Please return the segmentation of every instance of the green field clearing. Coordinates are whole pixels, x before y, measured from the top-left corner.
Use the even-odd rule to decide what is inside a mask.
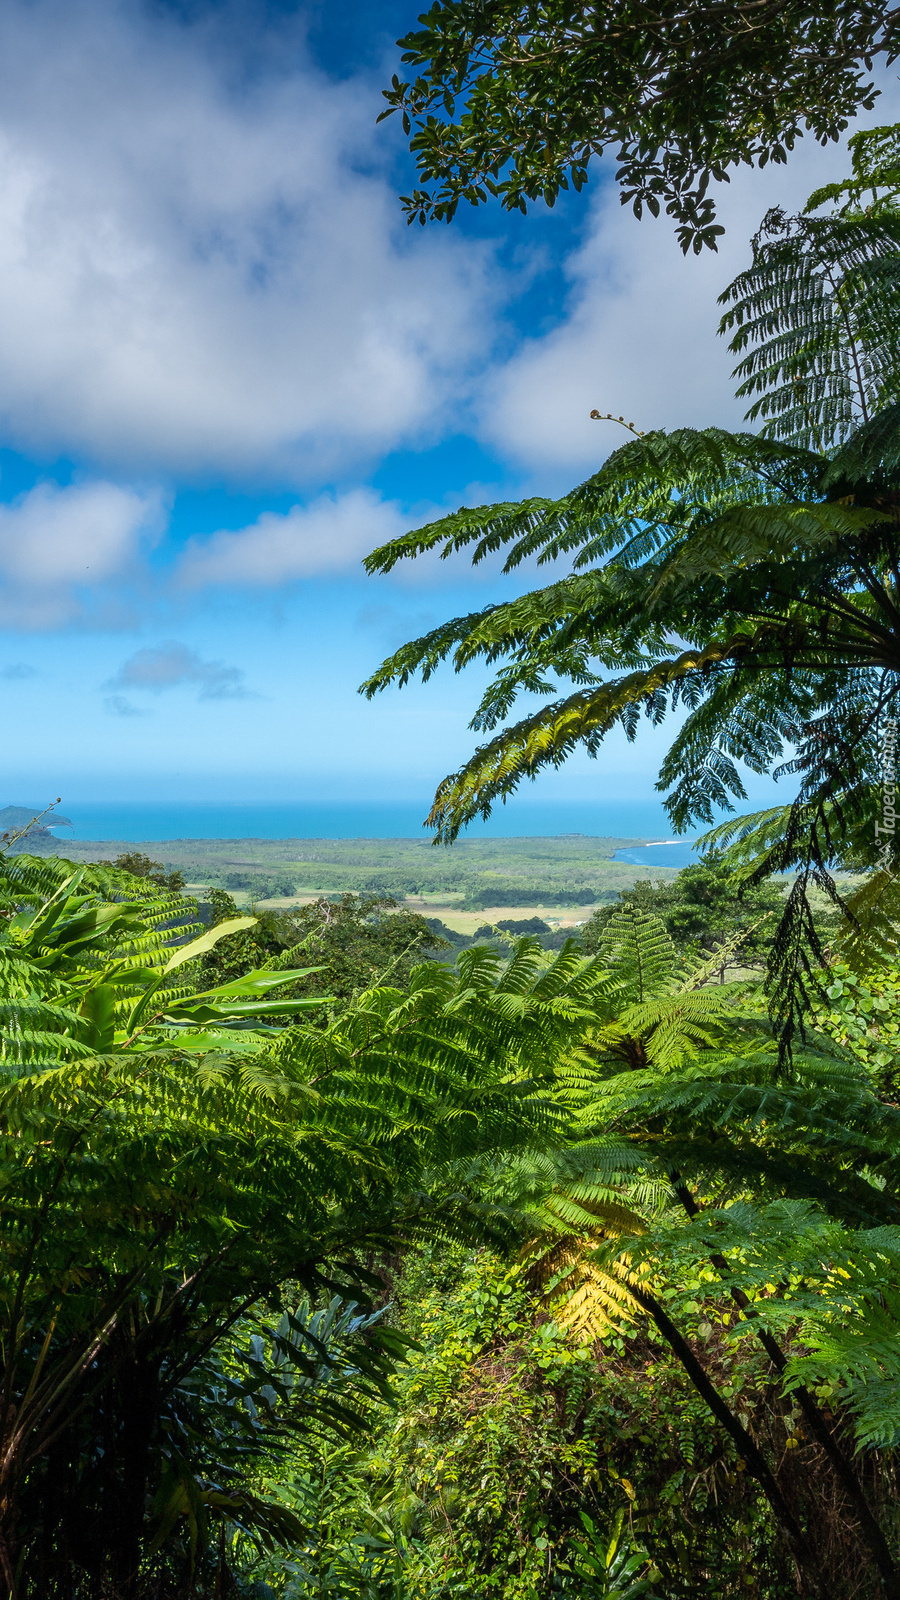
[[[252,903],[281,907],[306,903],[318,896],[348,893],[387,895],[462,932],[513,913],[569,924],[585,920],[596,906],[611,899],[640,878],[667,879],[677,874],[677,868],[645,868],[611,860],[615,850],[642,840],[574,835],[543,838],[464,839],[449,848],[435,848],[429,839],[239,839],[147,841],[59,841],[58,852],[74,862],[113,858],[126,851],[141,850],[169,868],[183,871],[193,894],[214,886],[228,890],[240,904]]]
[[[553,929],[574,929],[588,920],[597,905],[573,908],[529,905],[517,906],[487,907],[479,911],[459,911],[452,908],[438,907],[428,914],[437,916],[451,931],[471,937],[483,925],[496,923],[505,919],[525,919],[538,916]],[[406,901],[407,909],[420,909],[415,902]]]
[[[554,838],[465,838],[449,848],[436,848],[428,838],[189,838],[141,843],[118,840],[75,840],[59,843],[59,852],[74,862],[113,858],[124,851],[141,850],[170,869],[180,868],[193,887],[210,886],[273,901],[302,901],[321,894],[389,894],[430,913],[441,909],[476,910],[528,906],[567,910],[604,902],[642,877],[673,878],[675,867],[656,867],[652,871],[611,859],[619,847],[642,842],[625,838],[596,838],[575,834]]]

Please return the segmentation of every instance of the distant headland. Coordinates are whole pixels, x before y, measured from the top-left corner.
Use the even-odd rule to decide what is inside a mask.
[[[50,829],[42,821],[29,828],[29,824],[47,808],[16,805],[8,805],[0,810],[0,834],[7,834],[28,828],[30,839],[50,839],[54,837]],[[71,820],[54,812],[52,819],[52,827],[73,827]]]

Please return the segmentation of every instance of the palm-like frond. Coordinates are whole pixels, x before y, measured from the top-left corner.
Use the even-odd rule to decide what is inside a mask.
[[[722,319],[722,330],[732,334],[731,349],[742,356],[735,371],[739,396],[756,396],[747,413],[748,421],[764,420],[766,434],[824,450],[845,438],[857,424],[897,399],[897,374],[900,369],[900,213],[884,210],[876,218],[869,215],[788,218],[776,209],[768,213],[754,242],[754,264],[731,284],[720,299],[731,306]]]
[[[735,1009],[736,991],[687,988],[677,960],[645,917],[622,917],[607,947],[608,977],[596,987],[597,1022],[588,1035],[588,1067],[576,1068],[578,1092],[569,1096],[578,1140],[534,1172],[532,1193],[522,1173],[516,1191],[536,1233],[528,1269],[554,1315],[580,1339],[595,1338],[645,1305],[640,1294],[659,1275],[669,1284],[707,1282],[711,1296],[733,1291],[745,1312],[741,1326],[767,1338],[789,1336],[800,1322],[809,1354],[781,1362],[787,1387],[833,1379],[864,1443],[887,1442],[893,1425],[878,1398],[897,1364],[892,1275],[900,1228],[896,1196],[900,1177],[900,1123],[896,1107],[879,1101],[864,1063],[824,1035],[811,1032],[786,1070],[765,1015]],[[885,1332],[870,1352],[861,1343],[865,1320],[876,1301]],[[775,1306],[768,1301],[774,1280],[783,1284]],[[707,1210],[689,1197],[703,1195]]]
[[[542,1245],[533,1249],[527,1260],[527,1280],[560,1327],[577,1343],[590,1345],[634,1318],[639,1306],[630,1291],[632,1278],[625,1254],[620,1250],[616,1258],[600,1266],[594,1258],[597,1240],[605,1236],[608,1228],[599,1225],[595,1215],[591,1233],[573,1234],[570,1228],[555,1239],[551,1235],[553,1213],[549,1202],[542,1219],[545,1231]]]
[[[575,1123],[592,1135],[556,1153],[542,1170],[533,1170],[531,1189],[522,1171],[506,1178],[527,1218],[532,1240],[527,1256],[529,1278],[562,1326],[578,1339],[592,1341],[637,1311],[629,1240],[646,1232],[648,1220],[671,1200],[671,1181],[664,1165],[625,1138],[617,1137],[615,1112],[597,1091],[600,1083],[614,1099],[617,1085],[648,1079],[656,1086],[670,1074],[680,1083],[685,1064],[736,1033],[733,989],[690,987],[697,979],[696,963],[682,961],[657,918],[628,905],[610,918],[590,973],[584,1050],[561,1055],[557,1069],[564,1104],[572,1108]],[[604,1240],[612,1240],[600,1264],[596,1252]]]
[[[78,1477],[69,1477],[63,1501],[42,1492],[44,1462],[60,1436],[71,1459],[87,1461],[86,1486],[106,1477],[117,1494],[120,1474],[113,1449],[100,1464],[98,1412],[118,1406],[120,1362],[155,1370],[154,1384],[181,1384],[250,1305],[278,1294],[286,1282],[363,1305],[372,1281],[363,1261],[417,1237],[502,1240],[516,1230],[508,1206],[481,1193],[471,1174],[502,1152],[558,1142],[566,1115],[551,1094],[554,1062],[578,1045],[600,970],[569,947],[548,965],[536,941],[522,941],[508,963],[495,952],[473,951],[456,972],[430,965],[415,969],[408,991],[378,986],[327,1028],[303,1027],[301,1002],[271,997],[299,975],[281,964],[199,993],[190,981],[197,956],[228,924],[194,938],[184,908],[152,893],[144,904],[129,886],[20,860],[0,870],[7,917],[0,924],[0,1018],[5,1022],[0,1090],[3,1245],[0,1255],[0,1387],[4,1404],[0,1480],[25,1560],[46,1532],[40,1561],[66,1560],[67,1537],[53,1535],[54,1519],[77,1515]],[[157,1505],[157,1532],[180,1519],[225,1517],[274,1539],[286,1533],[273,1508],[174,1455]],[[320,1394],[311,1401],[323,1426],[349,1402]],[[294,1026],[262,1027],[274,1011]]]
[[[777,872],[798,877],[772,941],[771,998],[789,1048],[822,958],[807,891],[816,886],[841,904],[832,879],[835,867],[872,868],[879,854],[877,835],[884,723],[900,714],[900,544],[896,507],[900,478],[900,208],[897,204],[900,134],[883,129],[853,137],[853,175],[846,186],[817,194],[800,220],[771,214],[756,242],[754,263],[725,293],[743,387],[766,426],[762,436],[711,429],[651,433],[624,444],[588,481],[561,498],[465,509],[374,551],[366,566],[378,573],[424,551],[470,552],[474,563],[502,550],[508,571],[526,560],[569,561],[572,570],[545,587],[446,624],[400,648],[362,687],[370,695],[448,662],[457,671],[478,660],[493,670],[471,726],[491,736],[438,789],[428,821],[443,842],[547,768],[559,766],[579,747],[596,757],[613,728],[635,739],[643,717],[656,724],[678,707],[687,712],[660,769],[658,784],[676,829],[714,818],[746,797],[743,772],[774,773],[794,785],[792,805],[743,841],[738,863],[750,883]],[[545,702],[516,715],[523,693]]]
[[[858,132],[849,142],[853,167],[849,180],[816,190],[801,217],[788,217],[777,208],[768,213],[753,243],[753,264],[725,290],[719,302],[731,306],[722,318],[721,331],[732,333],[731,349],[742,357],[735,371],[741,396],[757,396],[747,414],[749,420],[766,419],[764,434],[824,451],[846,439],[856,426],[897,403],[900,363],[900,132],[896,126]],[[818,214],[829,201],[834,208],[826,215]]]
[[[667,785],[688,784],[672,803],[679,825],[742,792],[736,761],[766,771],[812,712],[817,682],[843,649],[853,672],[879,665],[884,653],[869,636],[878,619],[848,603],[824,632],[821,610],[797,602],[805,592],[819,592],[840,540],[859,541],[878,518],[876,510],[824,500],[817,486],[824,467],[810,452],[710,430],[651,435],[623,446],[582,489],[544,511],[529,545],[552,557],[560,554],[560,527],[577,564],[605,564],[472,618],[463,618],[400,650],[364,687],[368,694],[450,658],[458,670],[480,656],[491,664],[507,659],[475,716],[475,726],[489,728],[508,715],[519,692],[535,689],[537,675],[575,682],[576,691],[505,729],[440,788],[431,819],[445,837],[547,765],[558,764],[580,743],[596,754],[606,733],[618,723],[634,738],[641,714],[658,721],[674,704],[685,703],[692,713],[664,776]],[[429,543],[417,535],[373,555],[372,568],[383,568]],[[496,542],[516,538],[515,523],[484,513]],[[794,674],[785,698],[783,662],[790,657]],[[673,634],[692,647],[672,651]],[[603,666],[620,668],[611,679],[599,674]],[[453,518],[441,525],[450,537]]]
[[[855,971],[864,973],[882,968],[886,961],[895,960],[900,953],[900,885],[896,871],[888,869],[875,871],[857,887],[843,897],[849,920],[838,930],[834,941],[838,950]]]

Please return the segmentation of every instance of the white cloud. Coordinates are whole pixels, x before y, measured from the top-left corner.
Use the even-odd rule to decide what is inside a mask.
[[[814,186],[847,173],[850,165],[844,142],[823,149],[809,139],[798,144],[787,166],[772,166],[761,172],[742,169],[715,196],[726,232],[716,253],[682,256],[669,218],[637,220],[609,184],[594,191],[589,236],[566,265],[571,287],[567,318],[546,335],[526,341],[484,387],[481,404],[482,436],[514,461],[540,469],[587,475],[628,436],[614,424],[589,419],[592,408],[622,416],[642,430],[680,425],[741,427],[746,406],[734,398],[733,359],[717,330],[721,312],[717,296],[750,259],[750,239],[770,205],[799,210]],[[896,86],[890,83],[869,124],[900,113]]]
[[[82,612],[84,590],[103,589],[104,583],[122,576],[134,565],[142,543],[159,535],[161,504],[159,495],[140,493],[101,480],[64,487],[45,481],[10,503],[0,505],[0,621],[12,626],[41,628],[62,625]]]
[[[323,573],[336,572],[357,565],[369,551],[406,531],[407,521],[396,506],[382,501],[372,490],[357,489],[338,496],[324,495],[306,506],[296,505],[287,514],[263,513],[255,523],[239,531],[219,531],[203,541],[193,540],[186,548],[180,574],[184,586],[221,585],[276,585]]]
[[[7,579],[24,586],[98,582],[120,573],[134,550],[138,536],[156,510],[158,501],[108,483],[91,483],[64,488],[45,482],[10,504],[0,506],[0,567]]]
[[[0,426],[22,446],[72,452],[106,464],[154,472],[327,476],[342,464],[394,446],[433,422],[484,340],[485,248],[442,230],[406,230],[392,184],[378,168],[393,147],[389,132],[373,128],[381,97],[375,79],[329,82],[308,63],[296,25],[279,59],[253,71],[236,70],[217,44],[214,20],[192,25],[167,9],[114,0],[8,0],[0,10]]]
[[[243,699],[250,695],[244,684],[244,672],[219,661],[205,661],[181,642],[169,640],[157,647],[143,647],[126,660],[106,687],[112,689],[148,690],[155,694],[188,684],[200,687],[199,699]],[[106,701],[107,708],[120,715],[135,715],[135,708],[120,694],[115,694]]]

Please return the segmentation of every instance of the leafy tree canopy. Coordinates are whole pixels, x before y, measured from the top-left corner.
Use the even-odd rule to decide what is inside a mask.
[[[620,894],[620,902],[658,917],[678,949],[702,951],[707,954],[740,941],[732,959],[740,966],[753,966],[764,959],[784,909],[784,891],[774,882],[743,889],[719,853],[713,851],[680,872],[675,879],[654,884],[644,879]],[[619,906],[612,905],[599,909],[579,933],[579,943],[591,954],[599,948],[608,925],[618,914]]]
[[[489,938],[498,932],[510,935],[537,935],[550,933],[549,924],[539,917],[535,916],[530,918],[510,919],[500,919],[495,924],[485,923],[479,926],[473,935],[474,939]]]
[[[253,927],[218,942],[204,957],[203,980],[213,982],[241,976],[254,966],[271,961],[300,961],[316,969],[315,974],[301,981],[291,993],[310,995],[325,992],[342,1007],[354,995],[382,981],[399,987],[407,982],[414,966],[428,956],[447,948],[447,941],[420,915],[402,908],[392,897],[345,894],[335,901],[322,896],[310,904],[288,910],[258,913]],[[214,926],[239,915],[235,902],[224,890],[212,889],[206,894]]]
[[[857,111],[875,104],[870,74],[876,59],[890,65],[900,51],[900,14],[892,5],[800,0],[658,0],[607,0],[588,5],[579,0],[437,0],[400,43],[409,79],[393,78],[382,117],[400,111],[423,184],[403,199],[409,220],[451,219],[462,199],[476,206],[493,194],[505,208],[525,211],[530,200],[553,204],[561,189],[584,186],[591,158],[615,150],[622,201],[657,215],[662,207],[674,218],[682,249],[713,247],[721,231],[708,188],[739,164],[782,162],[805,129],[823,143],[837,138]]]
[[[184,873],[178,869],[167,871],[164,865],[155,861],[145,853],[138,851],[121,852],[112,862],[101,862],[100,865],[112,866],[135,877],[146,880],[158,886],[179,893],[185,886]]]

